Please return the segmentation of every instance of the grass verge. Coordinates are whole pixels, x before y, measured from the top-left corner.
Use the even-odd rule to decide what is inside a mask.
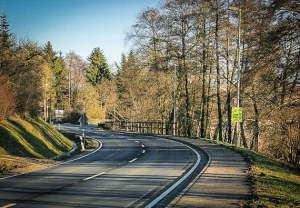
[[[57,130],[47,123],[40,119],[34,119],[30,118],[24,119],[15,117],[8,120],[0,121],[0,154],[7,155],[12,155],[16,156],[25,157],[47,159],[60,155],[71,150],[74,144],[67,138],[57,131]]]
[[[249,177],[252,183],[253,195],[253,199],[249,203],[249,207],[266,207],[270,208],[275,207],[285,208],[296,207],[300,207],[300,170],[296,168],[291,167],[281,162],[275,161],[265,156],[253,151],[247,149],[234,147],[233,145],[217,141],[213,141],[213,142],[227,147],[233,149],[243,155],[247,159],[250,164]]]

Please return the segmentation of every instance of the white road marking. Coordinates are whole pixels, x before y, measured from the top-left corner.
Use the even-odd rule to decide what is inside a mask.
[[[29,173],[43,170],[57,166],[71,162],[81,159],[90,155],[98,151],[102,148],[102,142],[97,139],[93,139],[97,141],[98,141],[100,145],[99,146],[98,148],[91,152],[87,154],[77,158],[70,160],[60,163],[49,166],[35,171],[31,171],[27,172],[14,175],[2,178],[0,178],[0,180],[3,180],[8,178],[12,178],[17,176],[24,175]]]
[[[1,207],[0,208],[8,208],[16,205],[16,203],[12,203]]]
[[[144,148],[146,146],[142,145],[140,145]]]
[[[131,163],[137,160],[139,158],[135,158],[130,161],[128,162]]]
[[[139,143],[139,141],[134,141],[137,143]]]
[[[142,150],[143,155],[146,151],[147,150]]]
[[[82,180],[89,180],[104,174],[107,172],[102,172],[100,173],[84,179]]]
[[[200,164],[201,158],[198,152],[189,146],[187,145],[183,145],[195,152],[197,156],[197,161],[190,171],[168,189],[159,196],[146,206],[146,208],[151,208],[157,204],[160,201],[164,198],[179,185],[188,177],[190,176],[192,172],[196,169],[199,164]],[[182,143],[174,141],[177,143],[183,144]]]
[[[99,142],[99,144],[100,144],[98,148],[90,153],[85,155],[78,158],[73,159],[65,162],[63,162],[57,165],[59,165],[67,163],[81,159],[90,155],[96,152],[102,148],[102,142],[97,139],[93,139]]]

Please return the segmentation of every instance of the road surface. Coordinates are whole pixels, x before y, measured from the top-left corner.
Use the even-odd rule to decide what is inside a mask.
[[[111,207],[146,207],[159,206],[160,201],[166,196],[175,198],[180,191],[185,181],[191,180],[187,176],[193,177],[193,171],[200,171],[198,167],[201,158],[198,151],[182,143],[170,140],[152,136],[104,131],[99,131],[91,129],[85,129],[84,135],[95,139],[99,144],[98,148],[91,152],[87,152],[84,156],[74,158],[43,170],[1,179],[0,182],[0,207]],[[82,129],[69,125],[71,126],[61,126],[61,128],[78,134],[82,134]]]

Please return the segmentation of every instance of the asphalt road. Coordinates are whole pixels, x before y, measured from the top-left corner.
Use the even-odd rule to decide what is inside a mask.
[[[101,131],[97,131],[90,129],[85,129],[85,135],[94,138],[99,142],[99,146],[95,151],[86,153],[83,157],[73,158],[70,160],[43,170],[38,171],[6,178],[0,180],[0,207],[110,207],[146,207],[159,206],[159,202],[165,195],[170,193],[185,178],[187,173],[190,174],[198,165],[200,157],[193,149],[181,143],[161,138],[151,136]],[[69,126],[65,126],[64,129],[81,134],[82,130]]]

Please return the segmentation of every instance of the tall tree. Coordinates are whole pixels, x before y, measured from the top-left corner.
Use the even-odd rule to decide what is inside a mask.
[[[136,23],[132,26],[130,31],[126,35],[126,41],[131,41],[134,43],[133,46],[135,53],[139,55],[144,64],[148,66],[152,70],[158,71],[167,69],[167,61],[165,51],[166,53],[165,40],[166,36],[164,28],[167,26],[166,16],[162,15],[159,10],[155,8],[150,8],[148,7],[138,15]]]
[[[0,74],[3,75],[9,75],[9,65],[11,62],[12,47],[14,42],[13,43],[12,37],[12,33],[10,33],[9,24],[7,20],[6,13],[5,15],[4,8],[0,17],[1,21],[0,26]]]
[[[216,88],[217,92],[216,91],[217,97],[217,101],[218,119],[218,127],[217,125],[218,131],[218,139],[221,141],[223,141],[223,125],[222,110],[220,92],[220,76],[221,78],[220,71],[220,59],[219,32],[219,24],[220,8],[219,1],[217,0],[215,2],[215,41],[216,65],[216,71],[217,75],[216,76],[217,84]]]
[[[188,63],[192,53],[198,45],[200,41],[199,37],[198,22],[199,13],[198,10],[200,6],[197,1],[165,1],[163,8],[168,15],[171,21],[170,24],[173,26],[170,28],[170,32],[172,35],[172,46],[173,51],[170,51],[170,54],[176,54],[178,61],[178,86],[179,90],[182,89],[180,98],[182,98],[178,100],[179,107],[183,110],[179,112],[181,112],[183,117],[181,118],[182,126],[181,132],[182,131],[184,135],[191,136],[191,119],[191,106],[189,86],[189,79],[192,73]],[[166,42],[170,39],[167,37]]]
[[[67,81],[66,77],[67,73],[66,66],[64,59],[64,58],[60,52],[59,55],[60,56],[56,56],[53,65],[53,71],[55,79],[53,81],[53,87],[55,90],[55,100],[54,107],[59,108],[57,109],[62,109],[65,107],[63,103],[64,95],[66,88],[65,88]]]
[[[64,59],[61,54],[57,55],[57,52],[53,50],[52,44],[48,41],[43,48],[43,51],[44,57],[51,71],[51,73],[50,77],[47,77],[45,81],[51,83],[51,87],[53,95],[52,102],[53,106],[57,108],[58,107],[63,108],[62,104],[61,104],[63,97],[64,86],[66,81],[66,68],[65,64]]]
[[[121,114],[128,119],[132,119],[137,117],[138,115],[138,109],[142,107],[138,105],[138,101],[141,96],[138,96],[138,93],[143,93],[143,91],[138,91],[139,84],[141,73],[140,74],[141,71],[136,62],[136,58],[133,52],[134,51],[131,51],[126,59],[127,60],[122,60],[121,65],[123,67],[119,67],[118,76],[117,75],[118,82],[117,84],[118,88],[118,92],[120,111]]]
[[[66,55],[65,62],[67,70],[66,76],[68,81],[68,86],[65,88],[68,89],[67,97],[68,97],[67,111],[70,113],[72,112],[77,113],[82,112],[84,108],[84,97],[83,97],[85,94],[83,89],[85,80],[84,72],[86,68],[86,63],[82,60],[80,56],[78,55],[73,51],[71,51]]]
[[[37,116],[39,112],[40,108],[40,103],[38,103],[42,100],[41,93],[41,77],[42,75],[41,70],[41,66],[43,62],[42,57],[38,54],[40,54],[40,50],[37,44],[27,39],[23,39],[16,43],[17,50],[12,52],[13,56],[8,59],[7,58],[6,69],[8,69],[3,76],[4,77],[5,85],[12,91],[16,93],[16,99],[17,107],[16,109],[18,114],[24,116],[30,115],[31,116]]]
[[[5,13],[3,9],[0,19],[1,17],[0,34],[1,47],[5,48],[9,48],[12,47],[13,43],[12,39],[11,41],[12,35],[12,33],[10,33],[9,24],[7,20],[6,14]]]
[[[101,83],[103,79],[108,79],[108,81],[111,77],[110,71],[105,57],[100,48],[94,48],[91,54],[88,58],[89,64],[86,70],[86,80],[94,86]]]

